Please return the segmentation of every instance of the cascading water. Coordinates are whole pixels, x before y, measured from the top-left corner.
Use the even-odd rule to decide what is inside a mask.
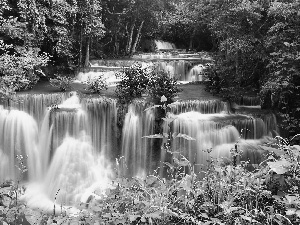
[[[203,78],[205,66],[201,64],[199,64],[194,66],[189,70],[189,71],[187,75],[187,78],[185,79],[192,81],[202,81],[205,79]]]
[[[155,40],[155,42],[157,50],[165,50],[170,49],[168,50],[176,49],[176,46],[173,44],[172,43],[159,40]]]
[[[202,73],[206,63],[212,63],[213,61],[212,57],[207,54],[203,52],[199,53],[179,53],[174,44],[158,40],[154,40],[155,45],[156,53],[141,53],[133,55],[131,58],[117,59],[112,59],[90,60],[90,66],[82,69],[78,71],[77,78],[78,81],[83,82],[87,81],[89,79],[95,79],[100,76],[104,76],[108,81],[108,82],[113,83],[117,82],[116,73],[120,72],[136,63],[144,64],[145,63],[153,64],[157,71],[164,71],[172,77],[176,78],[180,81],[202,81],[203,79]],[[161,52],[164,50],[168,50],[168,52]]]
[[[125,162],[127,166],[127,170],[126,175],[133,176],[137,175],[142,176],[146,174],[151,171],[152,165],[152,140],[142,137],[152,134],[154,130],[154,113],[150,110],[144,111],[146,105],[142,104],[142,107],[137,105],[137,103],[130,105],[124,121],[122,140],[122,155],[124,156]]]
[[[93,144],[92,137],[93,132],[91,128],[96,116],[91,118],[94,106],[88,102],[82,104],[76,94],[72,93],[66,100],[65,94],[61,94],[59,103],[57,100],[57,94],[53,95],[17,96],[22,100],[21,104],[13,102],[5,108],[0,106],[0,182],[10,179],[17,180],[28,183],[27,191],[24,197],[28,202],[28,204],[34,207],[41,207],[48,210],[52,208],[55,195],[58,193],[57,197],[58,203],[65,205],[74,204],[85,198],[85,193],[91,193],[98,188],[103,188],[108,184],[112,174],[110,164],[110,160],[107,160],[105,154],[111,151],[112,144],[106,142],[111,142],[113,138],[103,138],[100,144],[102,148],[96,149],[97,144]],[[109,103],[109,107],[105,107],[104,104],[97,104],[98,110],[103,106],[104,115],[100,118],[106,118],[105,123],[100,124],[101,130],[109,135],[114,123],[110,123],[115,120],[116,111],[113,104]],[[38,120],[42,114],[45,116],[39,122]],[[111,113],[108,109],[111,108],[115,111]],[[96,133],[102,135],[96,128]],[[55,105],[53,106],[53,99],[55,99]],[[32,114],[32,116],[28,114],[25,110]],[[31,104],[39,107],[34,108]]]
[[[54,199],[57,193],[57,203],[65,205],[73,205],[88,198],[90,194],[96,190],[105,188],[109,183],[112,173],[112,163],[114,159],[120,157],[124,159],[125,165],[120,172],[125,176],[143,176],[152,172],[161,163],[160,168],[164,167],[164,162],[170,159],[166,152],[162,151],[156,139],[145,138],[145,136],[153,135],[158,125],[154,110],[145,110],[149,105],[143,102],[135,102],[130,105],[124,119],[122,130],[118,126],[117,109],[117,101],[113,99],[84,97],[80,98],[75,93],[55,94],[18,95],[15,99],[4,102],[0,109],[0,182],[9,179],[19,180],[29,183],[25,197],[29,206],[52,209]],[[275,115],[270,114],[262,115],[258,117],[236,114],[231,111],[228,103],[217,100],[179,102],[171,105],[169,109],[170,113],[177,116],[171,126],[171,132],[178,134],[186,134],[196,140],[187,140],[182,137],[175,138],[172,143],[173,150],[182,154],[194,164],[197,171],[205,170],[206,161],[209,157],[208,148],[213,157],[230,157],[230,151],[238,142],[238,147],[244,150],[243,157],[255,163],[260,161],[260,153],[257,147],[265,136],[270,136],[277,131]],[[114,75],[116,71],[122,70],[138,60],[143,66],[152,65],[159,70],[163,70],[183,81],[200,81],[204,63],[212,60],[208,57],[197,54],[177,54],[169,53],[141,54],[129,60],[106,60],[92,61],[89,73],[79,73],[78,78],[81,82],[99,77],[103,73],[109,78]],[[255,108],[259,99],[246,97],[239,101],[240,107],[247,105]],[[164,132],[167,132],[167,125],[164,123]],[[18,168],[23,169],[23,173]]]
[[[57,202],[65,205],[74,204],[85,199],[96,189],[106,188],[112,175],[112,159],[123,156],[126,165],[121,172],[126,176],[143,176],[150,173],[159,166],[159,161],[163,162],[171,158],[155,144],[155,139],[142,137],[154,134],[155,110],[145,110],[149,105],[144,102],[135,102],[128,107],[128,111],[125,117],[122,131],[119,130],[117,123],[117,100],[102,98],[79,98],[75,93],[67,94],[29,95],[18,96],[18,102],[11,101],[9,105],[5,104],[0,109],[0,181],[11,179],[26,181],[28,186],[25,198],[30,206],[50,209],[53,205],[54,198],[57,192]],[[178,102],[171,105],[169,111],[177,117],[171,125],[171,132],[185,134],[196,139],[191,141],[178,137],[172,143],[173,150],[179,152],[196,165],[196,171],[202,171],[209,156],[206,149],[212,149],[211,156],[216,157],[230,157],[230,151],[236,143],[244,150],[243,157],[255,163],[260,161],[260,153],[257,146],[265,136],[270,136],[273,131],[277,132],[275,115],[268,114],[255,118],[250,116],[231,113],[228,103],[217,100],[208,100],[206,101],[192,101]],[[21,162],[15,157],[22,154],[21,160],[29,171],[22,173],[15,167]],[[161,168],[165,165],[161,164]]]
[[[2,151],[0,160],[2,169],[0,173],[0,181],[4,181],[4,179],[23,179],[20,172],[18,168],[22,169],[22,162],[17,160],[20,155],[24,157],[24,162],[28,169],[24,179],[33,180],[37,180],[40,176],[41,166],[39,158],[40,153],[37,148],[37,143],[38,128],[37,124],[33,118],[25,112],[16,110],[10,110],[0,109],[0,148]]]
[[[261,143],[261,139],[267,136],[272,136],[272,132],[277,132],[276,119],[273,114],[266,115],[261,118],[256,118],[249,116],[229,113],[228,104],[217,100],[211,101],[191,101],[174,104],[171,105],[170,111],[176,118],[171,125],[171,133],[175,134],[175,138],[172,142],[172,149],[176,154],[180,153],[190,161],[195,167],[196,172],[206,171],[207,161],[211,155],[216,158],[224,157],[230,159],[230,150],[238,143],[240,149],[244,151],[243,156],[243,160],[249,160],[253,164],[258,162],[261,157],[261,153],[258,149],[257,145]],[[167,152],[161,152],[161,163],[168,159]],[[196,140],[187,140],[181,137],[176,137],[177,134],[184,134]],[[166,122],[163,129],[166,134],[169,128]],[[163,163],[160,168],[164,168]],[[208,152],[211,152],[209,156]]]
[[[117,113],[117,101],[113,99],[99,98],[91,98],[87,99],[83,99],[82,106],[85,112],[87,112],[87,119],[89,122],[89,126],[87,130],[87,134],[91,137],[94,148],[96,151],[101,152],[108,158],[113,158],[117,157],[116,149],[119,149],[118,142]]]

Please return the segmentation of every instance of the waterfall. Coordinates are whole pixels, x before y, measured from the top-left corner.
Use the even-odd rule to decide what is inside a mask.
[[[154,116],[158,112],[154,109],[145,110],[151,104],[140,101],[136,101],[129,105],[124,119],[122,131],[117,123],[118,100],[100,97],[79,96],[75,92],[62,94],[20,95],[0,106],[0,182],[10,179],[23,182],[27,182],[28,186],[25,198],[29,205],[53,208],[53,202],[57,193],[57,203],[65,205],[75,205],[82,201],[86,200],[93,191],[106,188],[113,176],[112,170],[114,159],[120,157],[124,159],[125,165],[120,172],[126,177],[137,176],[144,176],[153,172],[158,166],[165,167],[164,162],[172,163],[170,155],[159,147],[160,139],[145,138],[145,136],[153,135],[159,123]],[[243,114],[234,114],[227,103],[219,100],[195,100],[178,102],[170,105],[169,113],[177,118],[170,124],[171,132],[175,134],[172,143],[173,155],[180,154],[187,158],[195,167],[195,171],[202,172],[207,166],[207,161],[211,156],[215,158],[225,157],[230,159],[230,150],[237,144],[239,149],[243,150],[242,160],[249,160],[253,163],[260,163],[262,153],[257,147],[265,138],[277,134],[276,117],[272,114],[264,114],[257,117]],[[176,134],[185,134],[196,140],[187,140],[182,137],[176,137]],[[168,132],[166,122],[162,132]],[[207,150],[211,151],[210,155]]]
[[[6,110],[0,107],[0,150],[2,148],[0,162],[1,160],[1,166],[3,169],[0,173],[0,181],[3,181],[5,179],[11,179],[15,180],[18,179],[35,180],[41,176],[41,170],[40,153],[37,148],[38,144],[38,127],[36,121],[30,115],[25,112],[16,110]],[[24,169],[24,175],[19,171]],[[25,173],[25,166],[27,170]]]
[[[153,140],[142,137],[148,135],[153,134],[154,128],[154,113],[150,110],[143,111],[147,107],[141,107],[136,104],[131,104],[126,115],[123,127],[122,138],[122,156],[124,156],[127,167],[127,171],[124,175],[131,176],[145,174],[151,171],[151,160],[153,156],[152,149],[151,145]]]
[[[205,67],[204,65],[200,64],[193,66],[189,71],[187,75],[187,78],[186,79],[190,81],[201,81],[205,80],[203,78],[204,73],[203,71]]]
[[[169,50],[176,49],[176,46],[172,43],[159,40],[155,40],[154,43],[155,41],[156,49],[159,50],[167,50],[167,49]]]
[[[87,113],[88,126],[87,130],[87,134],[91,137],[93,145],[95,150],[103,153],[106,157],[113,158],[117,157],[116,150],[119,149],[118,142],[117,114],[117,101],[113,99],[99,98],[92,98],[88,99],[84,99],[82,103],[84,109]]]
[[[170,107],[171,112],[174,114],[178,114],[192,111],[196,111],[205,114],[220,113],[224,112],[225,113],[229,113],[230,109],[228,103],[223,101],[217,100],[201,100],[203,101],[197,100],[190,100],[188,101],[184,101],[180,102],[177,104],[172,104]]]
[[[100,76],[104,76],[108,81],[110,83],[114,83],[119,82],[115,75],[118,72],[120,72],[136,63],[143,64],[148,63],[154,65],[156,71],[164,71],[172,77],[177,79],[180,81],[203,81],[203,70],[207,63],[212,63],[213,61],[212,57],[202,52],[200,53],[180,53],[173,51],[168,52],[146,53],[135,54],[131,58],[117,59],[110,59],[90,60],[90,66],[82,69],[77,73],[77,80],[80,82],[84,82],[88,79],[96,78]],[[157,50],[172,50],[176,49],[174,44],[157,40],[155,41]]]
[[[57,192],[57,202],[66,205],[79,203],[83,199],[88,197],[87,192],[91,194],[93,189],[105,188],[112,176],[111,162],[109,158],[114,145],[111,143],[116,140],[112,136],[116,122],[116,100],[84,100],[83,103],[75,92],[64,94],[34,95],[24,95],[18,96],[8,105],[0,106],[0,182],[10,179],[28,183],[27,193],[24,197],[32,207],[44,207],[48,209],[54,207],[52,203]]]
[[[260,100],[259,96],[241,96],[243,97],[239,97],[237,100],[237,104],[247,106],[255,106],[260,105]]]
[[[187,60],[169,60],[167,61],[160,61],[156,63],[156,70],[159,71],[164,71],[169,74],[170,77],[175,78],[176,78],[181,81],[186,81],[188,80],[187,76],[188,72],[192,66],[191,67],[191,63]]]
[[[63,142],[56,150],[43,183],[43,187],[45,191],[52,200],[58,191],[57,201],[65,205],[70,205],[80,201],[83,196],[83,193],[89,189],[92,185],[102,183],[103,186],[107,185],[111,175],[108,166],[109,163],[101,156],[96,155],[93,151],[90,139],[83,132],[82,136],[76,139],[69,137],[64,138]]]
[[[170,106],[170,111],[175,119],[170,125],[171,132],[176,138],[173,139],[171,144],[172,146],[173,156],[179,157],[181,155],[188,159],[194,166],[196,172],[205,171],[208,164],[207,161],[210,157],[217,158],[226,158],[230,159],[231,156],[230,151],[237,143],[239,150],[243,150],[242,159],[247,160],[254,164],[260,162],[262,158],[262,152],[257,146],[267,136],[271,137],[278,132],[275,114],[266,114],[260,118],[239,114],[231,114],[227,103],[217,100],[211,101],[195,101],[179,102]],[[171,163],[169,154],[163,149],[160,159],[162,168],[166,167],[163,162],[168,161]],[[176,137],[179,134],[185,134],[195,140],[187,140],[181,137]],[[168,133],[168,127],[166,121],[164,124],[164,133]],[[163,175],[164,168],[160,171]]]

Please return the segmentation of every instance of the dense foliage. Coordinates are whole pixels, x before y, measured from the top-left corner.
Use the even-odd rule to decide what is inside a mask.
[[[158,72],[150,65],[142,65],[137,63],[132,66],[124,71],[116,75],[121,79],[117,86],[116,90],[116,94],[120,103],[125,104],[131,103],[135,98],[141,98],[144,94],[150,97],[153,103],[159,104],[161,96],[166,96],[171,102],[180,90],[178,86],[177,82],[174,78],[170,78],[169,74],[162,72]]]
[[[263,108],[270,108],[279,110],[282,115],[291,136],[299,132],[300,105],[299,98],[300,77],[299,70],[300,32],[299,28],[300,18],[299,12],[300,8],[299,2],[294,0],[286,1],[261,1],[234,0],[230,1],[218,1],[211,3],[202,3],[201,13],[206,17],[207,25],[217,43],[218,51],[216,55],[216,65],[208,71],[208,76],[210,80],[208,83],[208,89],[229,99],[238,95],[245,94],[246,91],[260,93]]]
[[[108,85],[105,78],[103,76],[99,76],[98,78],[93,79],[89,79],[85,82],[86,86],[85,90],[86,90],[92,93],[97,93],[99,94],[102,90],[106,90],[108,87]]]
[[[61,76],[59,75],[54,78],[50,78],[50,85],[59,89],[59,90],[64,92],[70,90],[71,88],[71,78],[66,76]]]

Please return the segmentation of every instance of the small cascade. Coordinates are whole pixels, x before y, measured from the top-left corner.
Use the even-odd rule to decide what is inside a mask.
[[[171,50],[176,49],[176,46],[172,43],[159,40],[155,40],[156,49],[159,50]]]
[[[80,202],[85,192],[89,190],[94,185],[98,186],[101,182],[102,189],[108,184],[112,174],[108,163],[103,156],[95,154],[89,138],[82,134],[82,136],[76,139],[75,138],[67,137],[63,140],[62,144],[56,150],[51,163],[47,174],[43,183],[43,186],[47,195],[51,199],[55,198],[56,193],[58,193],[57,198],[58,203],[65,205],[73,205]]]
[[[37,138],[38,134],[38,127],[36,121],[30,115],[25,112],[17,110],[6,110],[2,108],[0,111],[0,148],[1,156],[0,160],[2,169],[0,173],[0,182],[6,179],[11,179],[15,180],[18,179],[35,180],[41,177],[41,171],[40,154],[38,150],[38,142]],[[27,170],[25,173],[25,167]]]
[[[78,73],[76,80],[82,83],[84,83],[88,81],[89,80],[95,80],[101,77],[105,79],[108,84],[108,85],[112,85],[117,83],[121,80],[120,79],[116,77],[116,73],[121,71],[123,69],[121,69],[116,72],[117,71],[103,71],[105,72],[99,71],[101,72],[97,71],[81,72]]]
[[[108,158],[112,157],[113,158],[117,157],[115,153],[117,148],[119,149],[118,143],[117,138],[118,140],[117,117],[117,101],[112,99],[100,98],[91,98],[89,99],[84,99],[82,103],[84,109],[87,113],[88,121],[89,121],[87,130],[87,134],[91,137],[94,149],[98,152],[102,152]]]
[[[130,176],[141,175],[151,171],[152,153],[152,149],[151,145],[153,140],[142,137],[148,135],[153,134],[154,128],[154,115],[153,111],[149,110],[144,111],[145,107],[141,107],[136,104],[131,104],[126,115],[123,127],[122,138],[122,156],[124,156],[127,167],[127,171],[124,175]]]
[[[155,44],[156,53],[141,53],[133,55],[131,58],[117,59],[108,59],[90,60],[90,66],[80,69],[77,74],[77,81],[84,82],[89,79],[93,79],[103,75],[107,79],[109,83],[117,83],[118,81],[115,76],[117,72],[120,72],[136,63],[142,64],[147,63],[155,65],[155,70],[160,71],[164,71],[172,77],[176,78],[180,81],[199,81],[203,80],[202,73],[203,69],[207,63],[212,63],[213,61],[212,57],[208,54],[204,52],[196,53],[182,53],[173,50],[176,49],[174,44],[157,40]]]
[[[187,79],[186,75],[190,69],[192,67],[190,62],[185,60],[174,60],[170,61],[160,61],[156,63],[156,70],[159,71],[164,71],[169,74],[170,77],[175,78],[176,78],[181,81],[186,81]]]
[[[82,111],[84,110],[79,109],[79,110],[70,111],[62,110],[53,110],[51,114],[50,121],[52,125],[52,149],[56,149],[62,142],[66,135],[68,135],[74,137],[78,137],[81,133],[81,131],[86,131],[88,126],[87,124],[88,122],[86,112]]]
[[[180,102],[177,104],[171,104],[170,109],[171,113],[176,114],[178,114],[192,111],[196,111],[204,114],[221,113],[229,113],[230,109],[228,104],[229,103],[218,100],[210,100],[204,101],[206,100],[201,101],[197,100],[189,100],[191,101],[186,101]]]
[[[41,173],[44,177],[48,169],[50,161],[51,161],[50,155],[51,147],[52,136],[53,130],[53,126],[50,126],[50,119],[51,111],[52,110],[48,109],[45,114],[41,127],[39,134],[39,140],[38,149],[42,152],[40,153],[41,157],[41,160],[40,158],[41,164]]]
[[[116,123],[116,101],[92,100],[90,104],[86,99],[83,104],[75,92],[66,94],[22,96],[17,96],[24,101],[10,103],[10,105],[0,106],[0,182],[10,179],[28,183],[28,190],[24,198],[31,207],[44,207],[48,210],[53,206],[54,195],[58,192],[58,202],[62,204],[73,204],[87,198],[93,191],[105,188],[112,176],[112,171],[110,167],[111,162],[106,155],[110,155],[114,146],[112,142],[117,140],[107,136],[115,132],[114,127]],[[99,127],[96,123],[98,116]],[[99,143],[93,140],[100,139]],[[92,115],[97,111],[98,115]],[[24,111],[29,111],[32,115]]]
[[[184,134],[190,136],[196,140],[187,140],[183,138],[179,137],[174,139],[172,143],[172,147],[173,151],[181,154],[187,158],[191,162],[196,165],[195,171],[199,172],[203,170],[207,164],[209,157],[207,150],[212,149],[219,145],[227,144],[236,142],[239,138],[239,133],[237,129],[233,126],[229,125],[227,126],[223,126],[219,123],[211,120],[214,116],[218,117],[222,115],[208,114],[202,114],[198,112],[192,111],[190,112],[182,113],[177,116],[172,125],[172,133],[179,134]],[[161,156],[161,162],[165,161],[166,157],[165,152]],[[224,113],[223,117],[227,116]],[[167,133],[167,130],[163,131]],[[214,151],[212,154],[216,154]],[[167,128],[165,124],[165,129]]]
[[[236,103],[239,105],[248,106],[255,106],[260,105],[260,97],[258,96],[243,96],[238,98]]]
[[[201,64],[199,64],[194,66],[189,70],[189,71],[187,75],[187,78],[185,79],[192,81],[202,81],[204,80],[203,75],[204,75],[203,71],[205,68],[205,66]]]
[[[26,112],[35,118],[38,122],[39,123],[43,120],[45,111],[50,106],[59,104],[63,101],[67,99],[69,97],[69,93],[56,93],[52,94],[22,94],[14,96],[13,100],[7,101],[5,102],[4,107],[8,109],[9,108],[11,108]]]
[[[177,102],[171,105],[170,113],[174,114],[175,118],[170,127],[171,131],[175,138],[172,142],[172,148],[175,155],[181,154],[196,166],[195,170],[199,172],[206,168],[208,158],[211,156],[217,158],[225,157],[231,159],[230,151],[238,142],[238,148],[243,151],[242,160],[250,160],[251,163],[259,163],[262,158],[263,152],[259,149],[258,144],[261,144],[265,137],[271,137],[278,132],[276,118],[274,114],[267,114],[257,118],[250,116],[239,114],[231,114],[227,103],[217,100],[211,101],[197,101]],[[170,161],[170,157],[166,152],[162,151],[160,161]],[[176,134],[186,134],[196,140],[188,140],[182,137],[176,137]],[[168,127],[166,123],[164,125],[164,132],[168,133]],[[161,168],[166,167],[162,162]],[[207,149],[212,152],[209,155]]]
[[[82,110],[79,98],[75,93],[72,96],[57,106],[57,109],[51,109],[50,123],[52,127],[52,144],[51,148],[54,150],[61,144],[66,135],[74,137],[79,137],[82,131],[86,131],[88,124],[86,112]]]

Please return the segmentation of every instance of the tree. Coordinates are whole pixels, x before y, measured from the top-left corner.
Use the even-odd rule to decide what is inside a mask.
[[[37,44],[39,39],[36,24],[32,25],[25,20],[23,14],[17,10],[21,5],[21,0],[16,6],[16,2],[2,0],[0,3],[1,7],[0,14],[0,38],[1,36],[0,45],[0,81],[1,85],[0,89],[1,97],[6,97],[10,94],[18,90],[30,88],[38,81],[40,73],[40,67],[46,65],[49,59],[48,55],[42,52]]]
[[[103,4],[104,18],[104,23],[107,30],[105,38],[106,49],[110,49],[115,55],[130,55],[136,52],[141,39],[143,38],[155,37],[158,32],[158,28],[160,16],[160,13],[166,9],[169,1],[155,0],[123,0],[117,1],[109,0],[105,0]]]

